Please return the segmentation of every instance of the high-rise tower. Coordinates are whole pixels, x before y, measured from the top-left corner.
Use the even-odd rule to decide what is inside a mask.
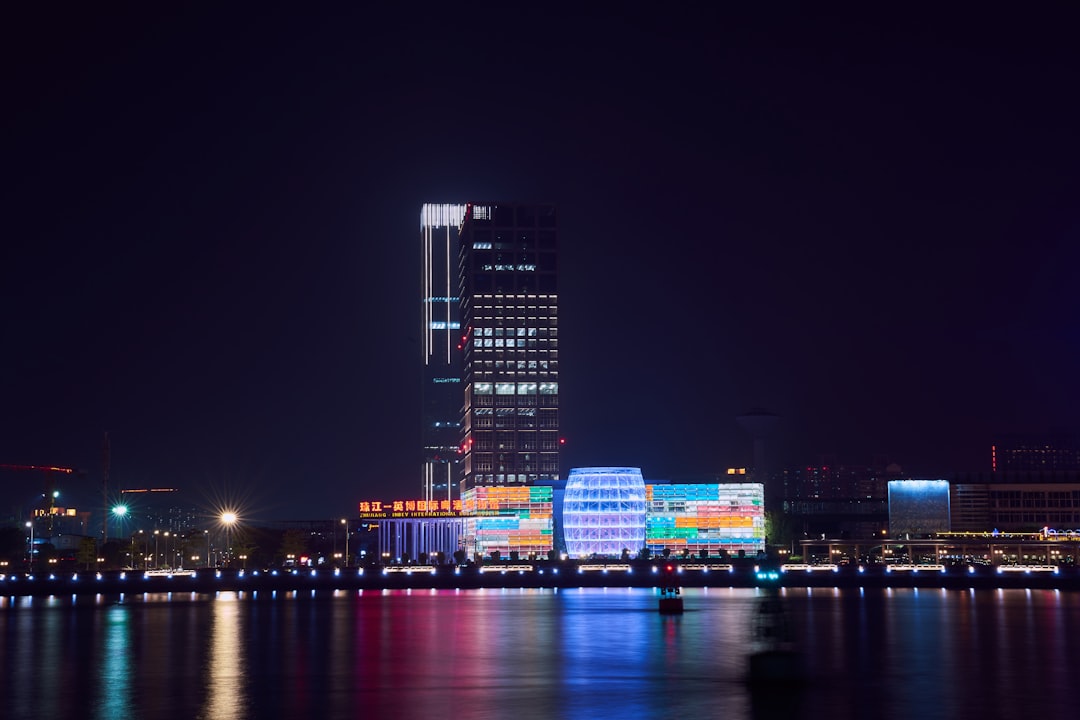
[[[429,500],[451,499],[451,492],[458,476],[460,428],[463,388],[461,367],[462,347],[457,269],[459,229],[466,209],[463,204],[423,204],[421,211],[420,223],[423,259],[422,296],[423,404],[423,457],[422,480],[424,499]]]
[[[463,405],[461,434],[462,490],[477,486],[521,485],[559,478],[559,394],[558,369],[557,218],[554,206],[505,203],[467,203],[460,229],[459,269],[463,347]]]

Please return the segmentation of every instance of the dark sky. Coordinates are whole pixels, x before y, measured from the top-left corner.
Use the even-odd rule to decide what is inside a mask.
[[[1075,17],[1058,4],[1033,14],[818,14],[805,10],[682,10],[654,4],[640,14],[478,7],[428,14],[413,6],[398,17],[359,8],[222,9],[215,7],[118,13],[97,6],[6,18],[3,33],[3,242],[0,251],[0,462],[85,467],[88,493],[100,480],[101,434],[110,431],[114,486],[178,486],[207,503],[243,497],[249,516],[322,519],[350,511],[358,500],[419,496],[419,207],[424,201],[537,200],[559,205],[563,469],[592,464],[635,464],[653,478],[709,473],[749,461],[749,444],[733,417],[759,405],[784,418],[774,448],[781,462],[804,466],[827,454],[851,463],[885,456],[916,475],[985,469],[995,432],[1078,431],[1080,212],[1080,66]]]

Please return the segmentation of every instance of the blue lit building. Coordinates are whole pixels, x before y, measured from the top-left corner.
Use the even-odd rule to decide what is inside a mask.
[[[889,530],[893,536],[910,535],[923,535],[941,532],[948,532],[951,528],[950,503],[950,485],[948,481],[939,479],[929,480],[908,479],[889,481],[888,486]]]
[[[646,489],[640,468],[596,467],[572,469],[569,474],[564,497],[562,518],[567,551],[571,558],[587,558],[592,556],[617,557],[625,550],[634,553],[644,547],[646,519]]]

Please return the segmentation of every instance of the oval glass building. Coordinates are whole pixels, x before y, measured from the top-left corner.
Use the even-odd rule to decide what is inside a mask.
[[[567,552],[571,558],[586,558],[594,556],[619,557],[624,549],[635,555],[645,545],[646,509],[646,490],[640,468],[612,467],[573,468],[568,476],[563,505],[563,523]]]

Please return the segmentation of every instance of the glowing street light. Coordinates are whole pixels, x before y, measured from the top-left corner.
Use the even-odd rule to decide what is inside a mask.
[[[29,558],[29,569],[32,574],[33,571],[33,546],[34,542],[33,537],[34,531],[33,522],[28,520],[25,524],[30,531]]]
[[[226,552],[231,554],[231,532],[233,527],[235,526],[239,519],[237,515],[234,511],[223,511],[220,517],[221,523],[225,526],[226,532]]]
[[[122,530],[122,522],[128,512],[127,506],[123,504],[118,504],[113,507],[111,512],[116,521],[117,535],[120,535]]]
[[[340,522],[345,526],[345,566],[348,567],[349,565],[349,529],[347,519],[342,518]]]

